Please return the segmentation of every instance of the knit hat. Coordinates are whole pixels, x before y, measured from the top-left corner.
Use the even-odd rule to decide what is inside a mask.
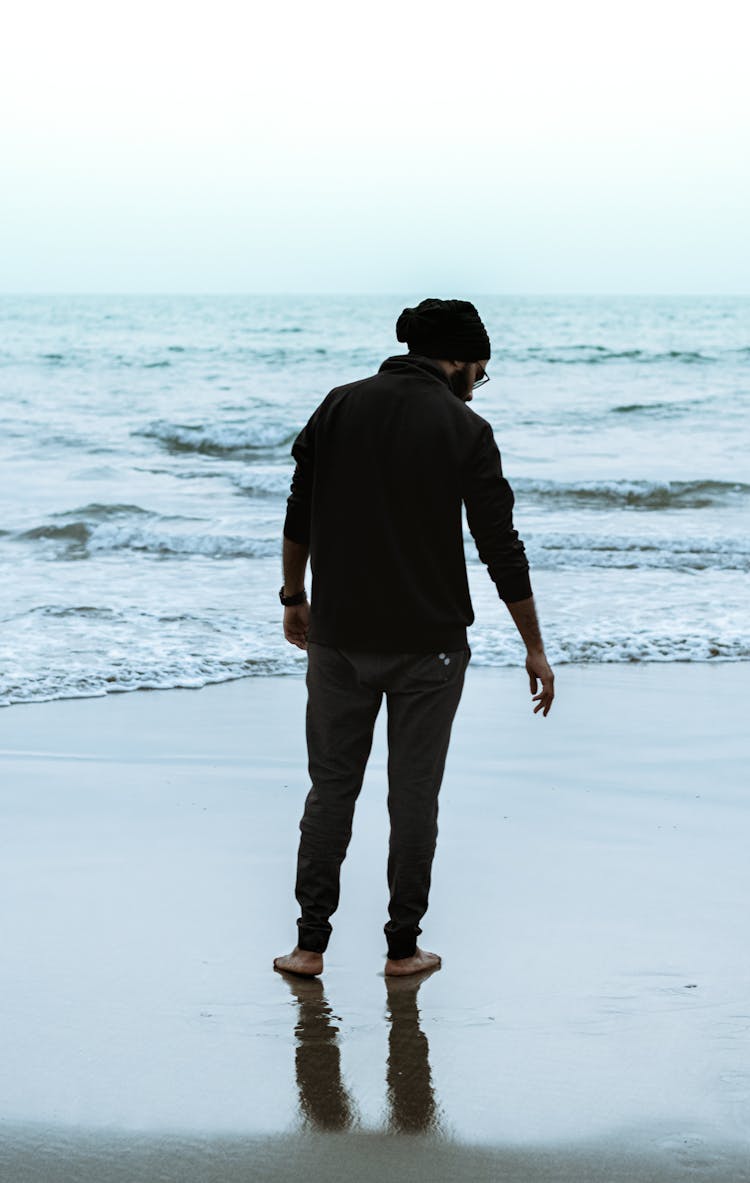
[[[398,341],[408,343],[409,351],[427,357],[454,360],[476,361],[490,359],[490,342],[485,328],[474,305],[468,301],[429,298],[422,300],[415,308],[404,308],[395,326]]]

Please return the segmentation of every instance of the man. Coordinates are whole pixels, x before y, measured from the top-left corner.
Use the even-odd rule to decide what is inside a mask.
[[[536,712],[548,713],[554,697],[554,677],[544,654],[523,545],[512,523],[513,494],[504,476],[490,424],[468,407],[476,387],[486,382],[491,343],[475,307],[466,301],[428,299],[400,314],[396,339],[408,343],[409,354],[388,358],[373,376],[333,389],[317,408],[291,448],[296,463],[284,526],[282,599],[285,637],[308,653],[306,728],[311,784],[302,819],[295,893],[301,909],[296,949],[274,961],[275,969],[311,976],[320,974],[339,895],[339,879],[383,693],[387,698],[390,837],[388,864],[389,903],[387,975],[405,975],[440,966],[440,956],[418,948],[419,923],[427,908],[437,829],[438,798],[452,726],[471,654],[465,629],[474,621],[463,548],[462,503],[477,548],[527,647],[526,665]],[[303,587],[308,554],[314,572],[310,605]]]

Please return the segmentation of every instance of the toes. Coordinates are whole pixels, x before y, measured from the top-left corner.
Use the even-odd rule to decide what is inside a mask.
[[[299,959],[294,954],[275,958],[272,967],[277,971],[307,978],[314,978],[322,972],[322,959],[318,960]]]

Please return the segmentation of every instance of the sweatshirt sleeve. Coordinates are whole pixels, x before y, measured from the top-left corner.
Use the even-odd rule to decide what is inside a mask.
[[[296,462],[295,470],[292,478],[290,495],[287,500],[287,509],[283,531],[283,535],[292,541],[309,545],[310,538],[314,458],[314,431],[317,414],[317,410],[296,438],[292,446],[291,453]]]
[[[466,509],[468,525],[475,542],[480,559],[486,566],[501,598],[508,604],[531,597],[532,593],[529,575],[529,567],[523,543],[514,527],[512,514],[514,499],[512,489],[502,474],[501,459],[490,424],[486,423],[465,467],[462,494]]]

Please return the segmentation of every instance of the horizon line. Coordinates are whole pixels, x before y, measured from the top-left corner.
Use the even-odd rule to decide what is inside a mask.
[[[188,297],[272,297],[285,298],[314,297],[383,297],[412,298],[410,292],[393,290],[346,290],[328,291],[302,290],[294,291],[269,289],[203,290],[69,289],[39,290],[0,290],[0,298],[25,297],[79,296]],[[712,298],[750,298],[750,291],[652,291],[475,291],[475,298],[633,298],[637,299],[658,298],[684,298],[689,299]]]

